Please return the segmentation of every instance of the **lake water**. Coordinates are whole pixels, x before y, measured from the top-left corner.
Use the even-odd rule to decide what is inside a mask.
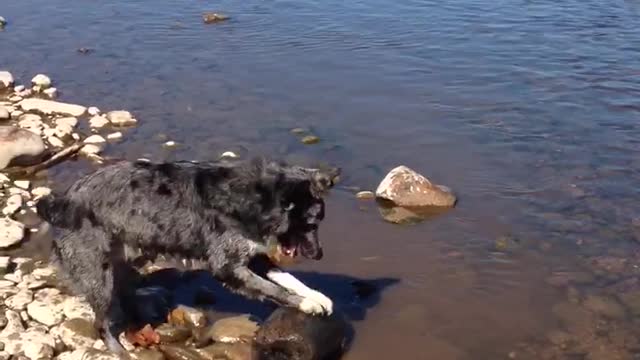
[[[327,162],[344,168],[343,187],[335,191],[328,202],[328,216],[321,230],[326,254],[322,262],[303,265],[301,269],[359,279],[382,279],[383,289],[354,320],[355,336],[346,359],[564,359],[638,359],[640,331],[629,307],[626,316],[611,318],[584,300],[593,296],[615,303],[623,290],[636,290],[637,275],[640,196],[638,189],[640,156],[640,1],[542,0],[433,0],[167,1],[134,0],[119,1],[3,0],[0,12],[10,23],[0,35],[0,65],[25,83],[38,72],[51,76],[65,101],[134,112],[141,125],[127,132],[124,142],[108,149],[107,155],[161,159],[212,159],[228,149],[247,155],[265,154],[302,163]],[[455,210],[414,226],[401,227],[384,222],[373,203],[358,201],[347,187],[374,189],[388,170],[403,163],[458,192],[460,200]],[[308,147],[288,131],[296,127],[307,127],[323,141]],[[201,19],[202,11],[221,11],[232,16],[229,22],[206,26]],[[61,167],[54,174],[57,182],[70,181],[80,174],[74,166]],[[161,150],[164,136],[182,144],[172,152]],[[553,341],[560,330],[572,341]],[[82,46],[95,50],[86,56],[75,51]],[[623,265],[623,269],[600,266],[603,261]]]

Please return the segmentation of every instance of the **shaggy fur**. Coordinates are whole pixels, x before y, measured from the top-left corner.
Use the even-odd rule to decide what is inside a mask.
[[[160,254],[203,262],[216,278],[233,291],[255,299],[266,299],[310,313],[331,313],[331,300],[314,290],[307,288],[289,274],[279,270],[268,255],[273,244],[290,258],[298,254],[311,259],[321,259],[323,253],[318,238],[318,226],[324,215],[323,196],[333,185],[340,170],[323,171],[286,165],[258,159],[253,161],[198,163],[191,162],[153,163],[147,161],[123,162],[105,167],[77,181],[63,194],[54,194],[40,200],[37,206],[39,216],[63,232],[54,243],[52,260],[57,262],[76,290],[87,297],[96,314],[96,323],[109,349],[125,355],[116,335],[125,327],[125,315],[129,310],[125,300],[134,293],[135,274],[130,273],[131,260],[140,256],[145,260],[152,260]],[[263,263],[264,277],[253,271],[255,262]]]

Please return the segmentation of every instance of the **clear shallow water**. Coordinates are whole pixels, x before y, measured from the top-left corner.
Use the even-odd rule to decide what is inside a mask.
[[[52,76],[65,101],[135,112],[141,125],[126,134],[124,142],[107,150],[110,156],[209,159],[228,149],[287,158],[296,161],[324,161],[343,167],[346,185],[373,189],[389,168],[403,163],[458,191],[460,204],[453,212],[413,227],[398,227],[383,222],[373,204],[357,202],[348,190],[337,190],[330,199],[328,217],[322,229],[327,258],[300,268],[367,279],[392,278],[400,281],[382,291],[379,301],[354,323],[356,335],[348,358],[502,359],[520,343],[546,338],[545,334],[560,326],[551,306],[564,300],[566,291],[549,285],[545,279],[555,271],[580,271],[592,256],[605,254],[625,257],[637,249],[632,221],[638,214],[640,79],[640,3],[633,1],[400,1],[264,1],[222,2],[85,1],[77,3],[37,0],[26,2],[4,1],[0,13],[11,22],[0,35],[0,64],[24,82],[40,71]],[[317,146],[303,146],[288,131],[294,127],[307,127],[324,140]],[[224,11],[234,19],[211,27],[201,23],[200,13],[207,10]],[[518,239],[506,252],[495,251],[495,240],[508,233]],[[160,132],[183,144],[173,153],[161,150]],[[56,170],[55,181],[66,182],[79,175],[75,166]],[[600,291],[597,280],[580,290],[586,293]],[[90,56],[76,53],[79,46],[96,49]]]

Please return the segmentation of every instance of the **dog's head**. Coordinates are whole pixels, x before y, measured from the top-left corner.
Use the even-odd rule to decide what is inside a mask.
[[[280,193],[280,207],[287,225],[286,229],[277,236],[280,255],[290,260],[299,255],[309,259],[319,260],[324,256],[318,233],[318,228],[325,215],[325,207],[324,198],[327,193],[336,183],[340,174],[340,169],[336,168],[326,170],[292,167],[284,170],[283,189]]]

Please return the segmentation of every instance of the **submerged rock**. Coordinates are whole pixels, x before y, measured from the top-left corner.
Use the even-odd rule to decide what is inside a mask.
[[[390,171],[379,185],[376,191],[376,196],[380,198],[388,200],[399,206],[406,207],[424,207],[428,206],[447,207],[453,207],[456,202],[456,197],[448,187],[434,184],[425,177],[405,166],[399,166]]]
[[[30,131],[11,126],[0,126],[0,170],[6,167],[13,162],[19,162],[21,163],[32,162],[43,154],[46,148],[41,138],[37,135]]]
[[[626,316],[626,312],[623,306],[619,303],[612,297],[591,295],[587,296],[583,304],[585,308],[595,313],[611,319],[621,319]]]
[[[322,360],[341,354],[344,349],[347,325],[341,314],[335,312],[330,316],[316,316],[305,314],[294,309],[286,308],[279,308],[266,320],[256,334],[255,343],[256,350],[262,358],[269,359],[312,360]]]
[[[90,127],[93,128],[101,128],[109,124],[110,123],[108,119],[106,117],[98,115],[94,115],[89,121]]]

